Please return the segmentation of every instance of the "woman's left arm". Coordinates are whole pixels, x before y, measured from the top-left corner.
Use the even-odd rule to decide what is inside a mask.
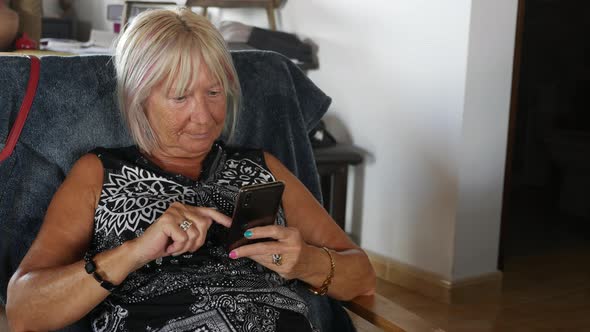
[[[236,249],[234,255],[238,257],[248,257],[273,270],[288,279],[299,279],[316,288],[320,287],[329,274],[331,269],[330,257],[321,247],[328,247],[335,264],[335,272],[328,290],[328,295],[339,300],[349,300],[357,296],[373,294],[376,282],[374,269],[371,265],[365,252],[350,240],[346,234],[336,223],[307,189],[278,159],[265,152],[266,163],[276,179],[285,182],[285,188],[282,203],[288,227],[269,226],[253,228],[250,239],[271,237],[279,241],[263,242],[245,246]],[[272,264],[272,253],[278,253],[282,255],[281,265]]]

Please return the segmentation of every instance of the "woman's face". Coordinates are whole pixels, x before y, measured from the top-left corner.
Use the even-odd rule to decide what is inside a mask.
[[[213,143],[220,135],[223,129],[226,113],[226,96],[220,83],[215,80],[205,64],[201,63],[199,67],[197,79],[191,83],[188,90],[181,93],[175,93],[175,91],[166,91],[163,83],[155,85],[145,103],[145,110],[147,118],[159,141],[161,152],[170,156],[187,158],[200,156],[209,151]]]

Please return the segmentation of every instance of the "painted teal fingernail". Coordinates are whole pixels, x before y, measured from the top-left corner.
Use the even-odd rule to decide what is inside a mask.
[[[244,235],[246,238],[250,238],[253,234],[252,231],[248,230],[245,232],[244,231]]]

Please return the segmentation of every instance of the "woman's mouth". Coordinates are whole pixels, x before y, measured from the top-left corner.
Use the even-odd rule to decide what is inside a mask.
[[[208,138],[209,135],[208,132],[202,133],[186,133],[185,131],[184,135],[192,139],[204,139]]]

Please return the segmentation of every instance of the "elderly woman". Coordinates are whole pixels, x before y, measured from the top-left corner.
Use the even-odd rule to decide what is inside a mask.
[[[349,239],[296,177],[273,156],[263,151],[226,146],[218,138],[230,136],[236,119],[240,94],[239,81],[222,37],[206,19],[187,10],[174,11],[159,10],[145,12],[136,18],[118,41],[115,58],[120,106],[136,144],[127,148],[96,149],[78,160],[53,198],[38,236],[9,284],[7,310],[9,322],[14,331],[56,330],[89,315],[93,331],[310,331],[316,329],[310,322],[307,303],[293,290],[297,280],[307,284],[311,292],[344,300],[374,292],[375,275],[365,253]],[[242,186],[276,180],[286,183],[281,207],[275,225],[255,227],[243,234],[250,239],[271,238],[276,240],[245,245],[228,252],[222,240],[232,222],[231,218],[237,190]]]

